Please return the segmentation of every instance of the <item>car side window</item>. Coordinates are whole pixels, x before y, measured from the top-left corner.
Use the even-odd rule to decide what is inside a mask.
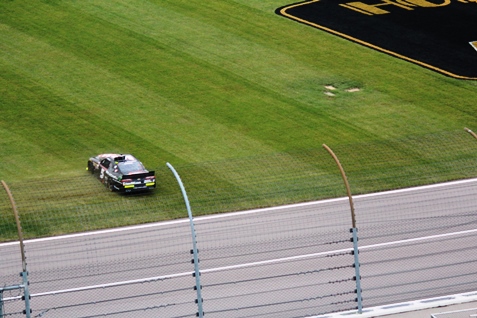
[[[105,159],[101,161],[101,165],[103,166],[107,169],[109,168],[111,161],[110,163],[109,159]]]

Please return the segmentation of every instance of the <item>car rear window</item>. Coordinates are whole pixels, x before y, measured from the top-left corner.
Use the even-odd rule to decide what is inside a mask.
[[[144,167],[140,162],[134,161],[124,161],[126,162],[122,162],[118,163],[118,166],[121,173],[126,175],[128,174],[135,173],[144,172],[146,171]]]

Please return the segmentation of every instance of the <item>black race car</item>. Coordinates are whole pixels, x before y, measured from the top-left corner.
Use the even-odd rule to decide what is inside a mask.
[[[87,165],[87,170],[97,177],[111,191],[127,192],[142,191],[153,189],[156,187],[156,183],[155,172],[146,170],[143,164],[133,156],[129,154],[101,154],[97,156],[89,158]]]

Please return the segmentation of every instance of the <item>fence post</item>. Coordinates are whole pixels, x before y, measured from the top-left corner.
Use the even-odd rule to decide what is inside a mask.
[[[14,213],[17,227],[18,234],[22,261],[22,273],[20,273],[23,283],[20,287],[24,288],[24,294],[23,299],[25,302],[25,309],[24,313],[27,318],[31,318],[30,298],[28,276],[27,266],[25,252],[24,247],[22,230],[18,212],[16,206],[13,196],[7,184],[2,180],[1,182],[10,200],[11,205]],[[3,306],[3,300],[0,305]]]
[[[201,289],[199,264],[198,251],[197,246],[195,229],[193,221],[192,211],[191,210],[190,205],[186,191],[184,186],[179,175],[174,168],[170,163],[165,163],[167,165],[174,175],[181,189],[186,206],[189,218],[191,230],[192,237],[193,249],[191,252],[193,254],[194,270],[194,276],[196,280],[196,284],[195,288],[197,292],[197,297],[196,302],[198,306],[198,310],[197,317],[202,318],[204,314],[203,309],[203,300],[201,294]]]
[[[464,130],[468,132],[470,134],[476,139],[477,139],[477,134],[473,132],[473,131],[468,128],[465,127]]]
[[[323,146],[329,153],[335,161],[341,173],[348,195],[351,213],[352,227],[350,230],[352,234],[354,262],[355,273],[357,301],[358,305],[358,313],[361,314],[362,312],[362,297],[360,269],[359,256],[358,241],[356,223],[355,213],[354,206],[349,184],[344,170],[338,158],[334,153],[327,145],[323,144]]]

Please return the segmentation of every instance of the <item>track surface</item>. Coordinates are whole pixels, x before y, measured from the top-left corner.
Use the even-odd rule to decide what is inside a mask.
[[[197,241],[200,251],[204,306],[208,317],[287,317],[310,316],[353,308],[354,289],[352,257],[348,255],[352,247],[349,241],[350,216],[348,198],[331,200],[237,213],[196,218]],[[46,317],[95,317],[107,313],[119,313],[113,317],[128,317],[139,312],[141,317],[193,317],[196,312],[192,257],[189,253],[191,244],[189,220],[168,222],[46,239],[32,240],[25,243],[29,264],[33,311]],[[354,197],[359,232],[360,258],[364,305],[368,307],[477,290],[476,274],[477,222],[476,203],[477,179],[460,182]],[[17,243],[0,244],[3,262],[10,265],[9,269],[2,269],[2,282],[6,285],[18,282],[16,270],[20,268]],[[342,280],[347,282],[329,284]]]

